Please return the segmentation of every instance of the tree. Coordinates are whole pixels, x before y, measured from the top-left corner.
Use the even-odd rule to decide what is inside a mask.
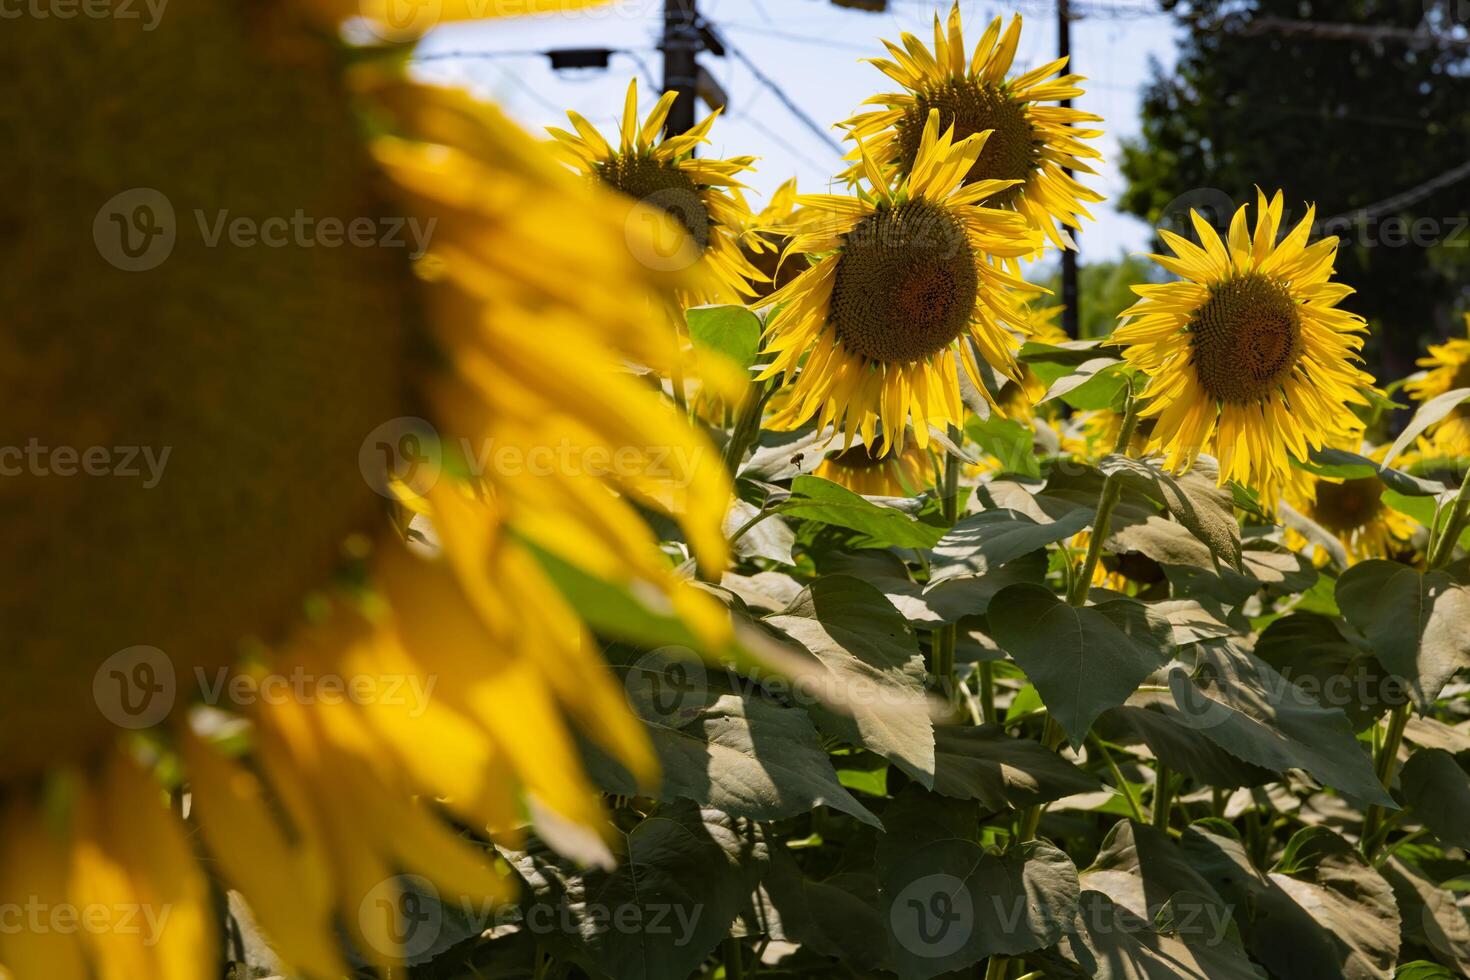
[[[1142,138],[1125,146],[1122,170],[1130,185],[1119,203],[1124,210],[1184,233],[1190,207],[1202,208],[1216,225],[1228,222],[1230,210],[1254,199],[1254,187],[1283,190],[1298,221],[1306,201],[1318,203],[1319,233],[1343,238],[1338,277],[1359,290],[1348,305],[1374,323],[1368,363],[1381,378],[1409,374],[1423,343],[1459,327],[1453,311],[1470,299],[1470,176],[1369,221],[1328,221],[1422,185],[1470,161],[1470,10],[1463,0],[1160,0],[1182,27],[1179,58],[1172,73],[1158,68],[1144,100]],[[1322,25],[1358,25],[1343,32]]]

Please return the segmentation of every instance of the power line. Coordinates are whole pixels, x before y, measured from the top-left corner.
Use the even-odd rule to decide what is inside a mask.
[[[773,94],[793,116],[830,148],[840,156],[844,153],[841,144],[823,127],[795,102],[777,82],[772,79],[750,58],[738,47],[725,39],[724,43],[730,54],[743,64],[759,82]]]
[[[1386,215],[1395,214],[1428,198],[1438,191],[1470,178],[1470,159],[1466,162],[1432,179],[1403,192],[1370,205],[1324,220],[1324,224],[1371,221]]]

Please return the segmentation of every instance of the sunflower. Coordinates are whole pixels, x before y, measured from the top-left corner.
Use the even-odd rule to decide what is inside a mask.
[[[741,239],[743,253],[747,261],[767,278],[751,282],[756,294],[753,305],[764,303],[770,295],[794,281],[806,267],[805,259],[788,262],[782,261],[792,237],[807,229],[813,217],[798,207],[799,195],[795,178],[785,182],[773,193],[767,206],[753,216]]]
[[[1412,379],[1404,386],[1415,400],[1425,402],[1451,391],[1470,387],[1470,335],[1465,338],[1453,338],[1440,345],[1430,345],[1427,356],[1419,361],[1419,365],[1427,370],[1423,376]],[[1429,431],[1429,438],[1433,451],[1452,457],[1470,457],[1470,405],[1461,404]],[[1470,313],[1465,316],[1468,335],[1470,333]]]
[[[911,497],[934,485],[937,475],[930,452],[910,442],[902,452],[888,454],[881,445],[870,449],[867,445],[853,445],[845,449],[829,453],[815,471],[815,475],[839,484],[859,494],[866,496]]]
[[[678,93],[666,93],[639,126],[637,79],[633,79],[627,90],[619,143],[616,149],[580,114],[567,112],[576,133],[553,127],[549,129],[562,156],[582,172],[611,187],[646,209],[658,210],[673,217],[686,234],[684,241],[704,273],[704,285],[683,295],[685,307],[717,303],[739,304],[758,295],[756,285],[770,278],[748,260],[742,249],[742,234],[751,224],[751,214],[741,194],[738,175],[752,168],[756,158],[745,156],[724,160],[695,158],[694,149],[708,140],[708,134],[720,113],[712,113],[687,133],[665,138],[660,135]],[[683,250],[666,247],[655,255],[674,257],[654,264],[678,268]]]
[[[876,161],[905,175],[916,169],[922,135],[931,112],[939,111],[943,127],[953,127],[957,138],[990,132],[985,148],[964,176],[964,182],[1009,181],[992,199],[991,205],[1019,210],[1059,248],[1071,246],[1069,237],[1056,224],[1079,229],[1081,218],[1091,218],[1084,205],[1105,199],[1070,176],[1070,172],[1096,174],[1085,161],[1102,159],[1099,151],[1083,142],[1102,136],[1102,130],[1078,128],[1077,124],[1101,122],[1101,117],[1075,109],[1040,103],[1082,97],[1081,76],[1056,74],[1068,65],[1064,57],[1008,79],[1020,39],[1023,18],[1016,14],[1003,31],[1001,17],[995,17],[968,59],[958,2],[954,3],[945,28],[936,15],[932,53],[915,35],[902,34],[902,46],[884,41],[893,60],[877,59],[871,62],[902,87],[904,91],[877,95],[866,102],[884,107],[859,114],[842,124]],[[848,173],[854,181],[862,176],[861,162]]]
[[[1363,426],[1350,407],[1365,404],[1373,379],[1357,367],[1366,325],[1361,317],[1335,307],[1354,291],[1331,280],[1338,243],[1334,237],[1307,245],[1316,209],[1310,207],[1301,223],[1278,243],[1284,198],[1279,192],[1269,201],[1259,191],[1254,232],[1248,230],[1245,206],[1234,214],[1226,242],[1196,213],[1191,213],[1201,246],[1163,229],[1158,232],[1176,256],[1152,256],[1163,268],[1184,278],[1177,282],[1134,286],[1140,298],[1108,341],[1127,348],[1123,356],[1147,376],[1142,417],[1157,419],[1147,451],[1165,450],[1169,467],[1182,472],[1204,451],[1218,457],[1220,482],[1235,480],[1259,490],[1262,501],[1274,502],[1294,476],[1290,459],[1306,460],[1314,449],[1330,444],[1358,444]]]
[[[977,205],[1008,185],[1006,181],[982,181],[961,189],[959,181],[985,146],[984,134],[955,142],[952,130],[940,134],[938,112],[933,112],[922,138],[918,166],[903,180],[893,183],[872,157],[863,158],[871,188],[855,197],[821,195],[800,197],[802,205],[825,219],[822,226],[793,238],[785,262],[817,258],[799,277],[768,299],[775,310],[767,322],[766,352],[773,359],[761,379],[783,375],[792,389],[790,400],[771,424],[793,428],[819,414],[818,428],[838,422],[848,445],[859,431],[865,445],[873,446],[879,421],[885,434],[882,451],[903,451],[905,426],[912,420],[915,441],[927,448],[929,425],[946,426],[964,418],[956,371],[961,364],[980,391],[987,391],[975,360],[976,352],[1005,376],[1017,379],[1016,340],[1003,324],[1024,322],[1023,297],[1039,291],[995,266],[991,258],[1014,258],[1034,250],[1039,237],[1018,214]]]
[[[1286,503],[1340,540],[1350,563],[1375,558],[1391,558],[1411,551],[1416,522],[1384,503],[1384,484],[1375,476],[1341,479],[1308,474],[1308,479],[1288,486],[1285,496]],[[1311,543],[1301,531],[1288,527],[1286,545],[1296,550],[1304,549]],[[1330,556],[1325,548],[1314,547],[1314,560],[1319,564],[1327,564]],[[1386,459],[1387,446],[1369,453],[1369,458],[1381,463]]]
[[[713,450],[620,365],[630,358],[657,365],[672,344],[644,313],[688,282],[637,260],[621,202],[577,177],[491,107],[401,78],[395,54],[345,50],[336,21],[359,13],[358,2],[201,0],[170,10],[167,28],[142,38],[120,19],[18,19],[0,37],[14,96],[0,107],[5,130],[21,137],[3,159],[1,385],[9,428],[36,449],[18,474],[0,480],[0,531],[10,552],[0,598],[8,677],[0,698],[0,903],[51,911],[131,908],[166,914],[155,936],[142,929],[0,930],[0,976],[196,980],[218,970],[216,907],[195,846],[226,885],[241,892],[293,973],[317,979],[348,974],[337,928],[385,975],[403,961],[395,874],[417,873],[455,895],[505,896],[508,876],[454,828],[514,840],[527,818],[598,855],[599,795],[581,770],[573,722],[646,780],[654,774],[651,753],[588,633],[548,572],[560,568],[664,596],[713,645],[728,627],[717,608],[680,586],[635,504],[675,512],[699,561],[718,569],[727,482]],[[195,840],[165,804],[165,784],[187,803]],[[128,478],[150,451],[160,464],[151,483]],[[424,254],[413,262],[405,226],[420,231]]]

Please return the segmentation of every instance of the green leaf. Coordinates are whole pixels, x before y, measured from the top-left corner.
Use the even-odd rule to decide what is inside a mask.
[[[1411,697],[1422,712],[1427,710],[1448,680],[1461,668],[1470,666],[1470,591],[1442,572],[1423,573],[1390,561],[1372,560],[1358,564],[1342,575],[1337,586],[1338,603],[1348,621],[1364,633],[1385,669],[1408,683]]]
[[[1008,585],[1026,582],[1041,584],[1045,579],[1047,564],[1044,553],[1033,552],[982,575],[960,575],[927,585],[914,582],[902,560],[892,552],[866,549],[860,551],[836,554],[821,566],[822,572],[852,575],[877,587],[915,628],[932,629],[957,623],[965,617],[984,615],[993,596]]]
[[[983,575],[1003,565],[1072,536],[1090,525],[1093,514],[1079,509],[1069,513],[1050,523],[1040,524],[1016,510],[986,510],[961,520],[935,544],[931,553],[931,586],[954,577]]]
[[[1462,388],[1446,392],[1424,403],[1418,410],[1409,424],[1403,431],[1390,449],[1386,457],[1387,462],[1391,463],[1422,434],[1432,426],[1444,419],[1461,404],[1470,398],[1470,388]]]
[[[1404,800],[1418,818],[1442,841],[1463,848],[1470,847],[1470,778],[1451,753],[1438,749],[1420,749],[1411,756],[1399,775]]]
[[[1360,454],[1340,449],[1322,448],[1313,452],[1310,463],[1297,465],[1317,475],[1349,480],[1356,479],[1378,478],[1386,488],[1404,495],[1418,497],[1435,496],[1446,491],[1444,485],[1436,481],[1424,479],[1384,465]]]
[[[1399,950],[1399,915],[1391,888],[1348,842],[1322,827],[1301,830],[1287,845],[1290,873],[1278,870],[1265,876],[1255,869],[1238,840],[1201,823],[1185,829],[1180,844],[1196,869],[1235,910],[1240,931],[1252,956],[1278,978],[1326,977],[1356,980],[1388,977]]]
[[[658,799],[684,799],[717,808],[736,817],[766,821],[802,814],[825,804],[874,826],[881,826],[877,818],[842,786],[805,711],[780,705],[759,694],[721,694],[685,674],[675,674],[672,665],[650,664],[645,658],[640,669],[629,673],[627,684],[630,700],[643,718],[664,775]],[[634,796],[639,790],[623,768],[597,752],[589,752],[589,770],[610,792]]]
[[[1170,514],[1216,555],[1238,569],[1241,563],[1241,547],[1240,530],[1234,515],[1234,502],[1228,488],[1219,487],[1208,469],[1197,469],[1179,476],[1167,473],[1155,465],[1121,455],[1110,455],[1097,464],[1102,471],[1163,504]]]
[[[734,546],[735,555],[742,559],[759,558],[790,566],[796,564],[791,552],[796,538],[788,524],[778,514],[768,514],[743,534]],[[754,504],[741,500],[735,500],[725,518],[722,529],[727,539],[759,514],[762,510]]]
[[[1414,961],[1400,966],[1393,975],[1393,980],[1458,980],[1456,975],[1441,965],[1425,961]]]
[[[1106,712],[1104,721],[1125,723],[1141,738],[1155,756],[1172,770],[1185,774],[1202,784],[1224,788],[1260,786],[1281,779],[1281,773],[1246,762],[1207,739],[1203,739],[1173,703],[1170,695],[1155,691],[1138,691],[1125,705]]]
[[[1099,410],[1113,407],[1128,388],[1126,363],[1117,357],[1097,357],[1083,363],[1053,383],[1039,403],[1045,403],[1059,398],[1074,408],[1082,410]]]
[[[1247,633],[1250,626],[1239,615],[1226,609],[1218,600],[1207,596],[1199,598],[1169,599],[1148,603],[1149,607],[1157,616],[1168,621],[1172,628],[1174,642],[1180,646]]]
[[[925,688],[925,665],[913,631],[884,595],[865,581],[842,574],[823,577],[803,591],[782,614],[766,618],[766,622],[812,653],[826,669],[832,690],[839,697],[822,699],[846,706],[839,712],[818,701],[811,704],[812,717],[826,734],[872,750],[898,765],[928,788],[934,784],[934,735]]]
[[[1264,976],[1232,943],[1210,941],[1206,929],[1197,922],[1200,901],[1181,892],[1182,908],[1176,911],[1172,904],[1166,906],[1170,922],[1191,921],[1189,928],[1175,926],[1173,932],[1157,932],[1154,923],[1117,904],[1103,892],[1084,889],[1079,898],[1077,923],[1072,933],[1063,939],[1061,954],[1080,967],[1086,976],[1101,980],[1264,980]]]
[[[1029,477],[1040,477],[1040,462],[1035,451],[1035,433],[1030,427],[1016,420],[1001,417],[997,415],[983,420],[974,416],[970,417],[965,424],[965,432],[986,453],[999,461],[1001,471]]]
[[[523,901],[523,927],[533,933],[539,941],[595,976],[618,980],[673,980],[691,975],[724,936],[754,884],[756,872],[766,859],[766,846],[749,828],[719,812],[686,805],[665,807],[621,837],[624,859],[613,871],[583,871],[535,840],[525,851],[501,850],[528,886],[530,895]]]
[[[786,847],[773,849],[769,867],[762,880],[750,909],[743,914],[747,933],[805,946],[815,953],[866,966],[886,960],[889,954],[886,927],[874,902],[877,889],[870,876],[838,875],[820,882],[805,875]]]
[[[1070,367],[1080,365],[1097,358],[1101,343],[1096,340],[1069,341],[1056,345],[1033,341],[1025,341],[1017,356],[1020,361],[1029,365],[1055,364]]]
[[[1362,805],[1377,804],[1397,808],[1378,780],[1345,715],[1339,709],[1324,707],[1262,660],[1228,640],[1196,647],[1198,665],[1193,675],[1178,665],[1169,671],[1169,684],[1183,722],[1233,755],[1275,772],[1298,767]]]
[[[1270,623],[1257,641],[1254,653],[1322,705],[1343,709],[1355,731],[1362,731],[1388,710],[1405,702],[1403,685],[1388,674],[1370,649],[1355,644],[1346,637],[1333,618],[1309,612],[1297,612]]]
[[[750,369],[758,355],[762,321],[752,311],[740,306],[706,306],[687,310],[686,317],[691,339],[696,348],[715,352],[725,357],[743,369]]]
[[[1017,584],[1004,590],[992,600],[988,616],[992,637],[1015,659],[1038,690],[1048,709],[1076,746],[1081,744],[1094,720],[1105,710],[1122,704],[1140,683],[1168,660],[1173,628],[1141,603],[1123,598],[1080,609],[1068,605],[1043,587]]]
[[[1458,491],[1448,491],[1435,498],[1420,496],[1411,496],[1390,490],[1386,490],[1383,495],[1382,500],[1384,504],[1416,521],[1426,529],[1432,526],[1439,507],[1449,505]],[[1459,542],[1461,547],[1470,550],[1470,527],[1461,534]]]
[[[792,495],[781,507],[782,514],[838,526],[866,534],[875,542],[885,545],[909,548],[931,548],[944,536],[946,529],[917,521],[902,510],[876,503],[837,484],[814,476],[801,475],[792,482]]]
[[[1457,905],[1455,895],[1438,884],[1420,869],[1392,855],[1379,869],[1392,888],[1401,914],[1403,932],[1406,938],[1430,950],[1447,963],[1457,966],[1462,976],[1470,976],[1470,919]]]
[[[1102,788],[1098,780],[1034,740],[1010,737],[999,725],[969,726],[936,726],[935,733],[936,771],[933,790],[949,797],[978,800],[985,809],[992,811],[1022,808]]]
[[[877,868],[880,885],[880,911],[891,929],[890,948],[895,973],[906,980],[922,980],[965,968],[993,955],[1017,955],[1048,947],[1060,940],[1075,915],[1078,890],[1075,867],[1063,852],[1044,842],[1031,842],[1004,856],[988,853],[971,840],[957,836],[913,839],[912,846],[880,848]]]

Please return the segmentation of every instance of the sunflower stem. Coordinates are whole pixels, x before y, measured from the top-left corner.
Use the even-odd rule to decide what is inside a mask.
[[[1085,606],[1094,573],[1099,563],[1110,528],[1111,518],[1120,500],[1122,485],[1116,475],[1110,474],[1105,478],[1094,521],[1087,553],[1068,590],[1067,601],[1075,607]],[[1135,396],[1130,378],[1126,399],[1124,420],[1113,451],[1115,455],[1126,455],[1139,421],[1139,399]]]
[[[1172,802],[1171,785],[1173,778],[1172,771],[1160,761],[1156,768],[1156,773],[1154,793],[1152,805],[1152,825],[1159,829],[1167,832]]]
[[[1105,744],[1095,733],[1089,733],[1088,740],[1103,758],[1116,784],[1119,791],[1124,798],[1134,820],[1140,823],[1146,822],[1143,811],[1131,785],[1124,776],[1114,757]]]
[[[1409,716],[1410,704],[1406,702],[1394,708],[1390,716],[1387,730],[1375,756],[1375,773],[1386,792],[1393,782],[1398,753]],[[1379,845],[1380,830],[1383,824],[1385,808],[1377,804],[1370,806],[1365,819],[1361,847],[1365,857],[1372,860]]]
[[[1470,472],[1467,472],[1460,489],[1452,505],[1447,521],[1443,526],[1428,558],[1428,566],[1431,571],[1438,569],[1449,563],[1459,538],[1470,520]]]
[[[954,705],[957,692],[955,673],[955,661],[959,628],[955,623],[934,631],[932,638],[932,669],[934,686]],[[959,456],[947,452],[939,489],[942,512],[946,525],[952,527],[959,521],[959,496],[958,492],[960,463]],[[951,442],[958,445],[962,437],[958,427],[951,425],[948,430],[948,436]]]
[[[984,722],[990,724],[998,724],[1000,720],[996,714],[994,675],[994,664],[990,661],[983,661],[979,666],[979,697]]]
[[[745,455],[758,436],[764,408],[775,387],[767,382],[752,386],[737,418],[722,455],[722,461],[726,470],[732,478],[736,475]]]

